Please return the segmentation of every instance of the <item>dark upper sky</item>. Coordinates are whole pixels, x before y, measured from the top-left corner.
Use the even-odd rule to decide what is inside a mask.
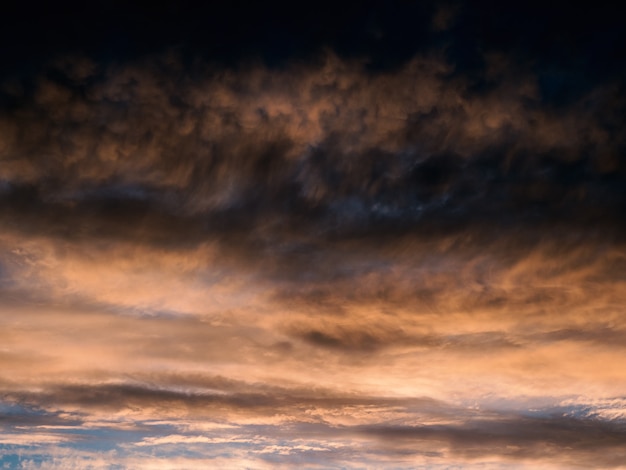
[[[462,73],[480,74],[484,54],[496,52],[514,56],[521,64],[553,75],[545,78],[547,95],[558,94],[553,88],[561,88],[561,100],[580,92],[587,85],[624,71],[624,47],[623,15],[618,6],[596,2],[575,6],[562,2],[521,2],[517,3],[405,1],[375,2],[322,2],[280,5],[270,2],[176,2],[163,6],[156,5],[142,6],[115,1],[73,2],[25,2],[3,5],[1,36],[4,74],[60,55],[83,54],[100,61],[128,60],[176,47],[186,55],[233,65],[245,59],[259,59],[269,64],[279,64],[289,60],[308,60],[324,48],[330,48],[342,57],[367,57],[374,68],[396,67],[419,53],[443,51]]]

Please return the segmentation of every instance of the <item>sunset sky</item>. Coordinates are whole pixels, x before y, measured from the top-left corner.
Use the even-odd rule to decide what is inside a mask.
[[[620,10],[594,2],[587,6],[466,2],[338,2],[282,7],[263,2],[135,7],[119,0],[60,5],[17,2],[5,8],[0,19],[0,368],[0,468],[187,469],[216,468],[249,469],[626,469],[626,34]]]

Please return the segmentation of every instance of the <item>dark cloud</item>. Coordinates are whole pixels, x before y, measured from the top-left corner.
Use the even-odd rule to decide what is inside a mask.
[[[559,230],[591,232],[589,236],[624,239],[620,215],[624,208],[622,151],[625,146],[617,125],[623,103],[615,86],[594,90],[562,111],[545,110],[534,89],[536,77],[504,75],[496,88],[480,94],[469,90],[466,78],[445,76],[445,61],[418,61],[394,72],[369,72],[357,64],[330,58],[321,67],[287,67],[276,72],[260,66],[223,73],[205,67],[203,79],[181,72],[179,63],[162,59],[134,67],[114,68],[80,88],[56,79],[41,79],[31,97],[3,114],[3,213],[15,229],[64,236],[138,238],[143,242],[193,244],[208,238],[279,252],[282,247],[297,246],[305,240],[369,239],[379,245],[407,233],[417,237],[473,234],[487,245],[490,237],[515,236],[521,231],[540,232],[539,237],[558,237]],[[304,242],[305,251],[315,246]]]
[[[580,341],[598,345],[610,345],[613,347],[620,347],[625,345],[626,332],[620,329],[612,328],[608,326],[602,327],[568,328],[552,331],[537,336],[536,340],[543,341]]]
[[[114,411],[137,408],[184,409],[192,416],[200,413],[204,415],[226,410],[253,410],[257,413],[271,415],[290,410],[295,413],[298,408],[319,408],[320,410],[344,407],[373,406],[402,407],[408,406],[422,408],[427,412],[435,412],[444,405],[432,399],[426,398],[397,399],[382,397],[367,397],[342,394],[320,388],[286,388],[231,380],[221,377],[173,375],[154,378],[161,384],[155,387],[149,384],[129,384],[62,385],[49,387],[46,391],[38,393],[20,392],[5,392],[3,399],[14,403],[45,408],[74,407]]]
[[[400,329],[394,331],[372,325],[369,329],[332,327],[327,331],[320,328],[295,332],[295,337],[317,347],[346,352],[352,354],[359,353],[374,353],[384,348],[397,347],[405,347],[422,348],[431,350],[442,349],[460,350],[464,353],[492,351],[502,348],[516,348],[521,346],[505,334],[498,332],[487,332],[475,334],[451,335],[447,336],[429,335],[411,335]]]
[[[538,460],[546,458],[554,462],[581,467],[592,465],[601,465],[606,468],[619,467],[626,451],[624,444],[624,424],[595,420],[581,420],[556,416],[541,419],[537,418],[513,417],[501,416],[488,420],[470,420],[460,426],[368,427],[360,430],[368,435],[378,437],[388,444],[392,451],[404,452],[423,441],[436,441],[449,448],[452,454],[472,458],[479,458],[487,455],[505,457],[512,460],[534,459]]]

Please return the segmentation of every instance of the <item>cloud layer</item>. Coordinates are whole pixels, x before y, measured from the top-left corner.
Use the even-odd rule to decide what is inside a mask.
[[[622,84],[609,80],[558,107],[547,101],[539,75],[501,54],[486,54],[482,88],[443,54],[420,54],[398,67],[372,71],[363,60],[345,59],[328,50],[311,63],[289,62],[276,68],[251,61],[227,68],[200,61],[190,66],[174,53],[114,65],[77,57],[55,61],[29,86],[15,78],[1,84],[6,105],[0,114],[0,318],[1,462],[27,468],[156,468],[200,468],[208,466],[283,468],[446,468],[451,465],[481,468],[622,468],[626,446],[623,357],[626,353],[626,284],[625,225],[624,104]],[[434,26],[445,30],[454,20],[454,12],[441,11]]]

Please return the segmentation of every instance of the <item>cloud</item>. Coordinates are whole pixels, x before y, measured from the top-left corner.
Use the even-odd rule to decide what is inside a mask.
[[[562,113],[542,109],[533,75],[511,76],[501,58],[491,59],[500,73],[498,86],[486,94],[471,93],[462,78],[449,78],[450,66],[443,60],[417,58],[397,71],[368,74],[361,64],[327,55],[318,66],[291,66],[279,71],[253,65],[235,70],[201,70],[202,81],[186,75],[170,62],[141,64],[109,69],[83,91],[42,79],[30,102],[4,116],[3,178],[10,187],[3,196],[10,208],[19,207],[22,218],[33,212],[57,213],[54,219],[68,218],[83,227],[105,222],[108,226],[88,228],[87,234],[124,233],[130,237],[137,225],[124,222],[139,219],[145,236],[156,236],[158,225],[178,236],[213,232],[195,216],[221,225],[221,230],[254,228],[253,237],[286,235],[303,223],[323,233],[367,228],[379,224],[428,226],[453,213],[460,221],[485,217],[495,223],[508,211],[515,211],[517,220],[526,222],[542,203],[539,213],[549,218],[561,214],[582,222],[608,202],[609,217],[616,202],[620,164],[614,157],[624,143],[597,116],[619,108],[615,85],[596,90]]]
[[[623,351],[624,325],[624,181],[621,88],[610,80],[556,107],[546,102],[540,72],[494,52],[484,53],[484,87],[440,53],[419,55],[395,68],[374,69],[364,61],[327,52],[309,64],[290,62],[274,67],[252,62],[227,68],[199,63],[193,67],[174,54],[114,65],[79,59],[57,61],[0,114],[0,394],[9,411],[0,419],[6,446],[24,446],[23,466],[99,466],[95,449],[116,450],[115,465],[142,468],[162,456],[164,466],[333,467],[383,466],[436,468],[444,463],[495,468],[590,465],[618,468],[623,457],[623,368],[615,358]],[[445,8],[435,22],[438,29],[454,28],[456,17]],[[4,83],[5,95],[20,87]],[[69,447],[84,453],[62,453]]]
[[[74,440],[72,437],[55,434],[39,433],[31,433],[27,434],[4,434],[0,439],[0,445],[24,445],[33,446],[49,444],[57,444],[65,442],[70,442]]]
[[[479,461],[481,457],[498,455],[514,461],[532,460],[537,461],[544,459],[565,465],[583,468],[590,465],[600,465],[607,468],[620,468],[623,463],[623,426],[614,426],[605,422],[580,421],[552,416],[544,419],[514,418],[494,419],[486,421],[475,420],[458,427],[376,427],[365,429],[367,433],[382,438],[394,451],[401,452],[414,448],[420,442],[437,442],[453,455],[462,455],[467,458]],[[605,448],[605,452],[598,451]]]
[[[152,448],[168,463],[184,456],[198,461],[221,458],[231,466],[244,457],[257,466],[263,466],[263,461],[286,467],[299,460],[307,465],[345,466],[355,464],[354,458],[358,455],[361,463],[408,468],[412,465],[428,467],[446,462],[455,462],[459,465],[482,465],[488,468],[503,468],[516,465],[520,468],[531,468],[537,465],[558,468],[566,465],[572,468],[599,465],[608,468],[622,468],[624,429],[622,421],[610,421],[597,417],[575,417],[564,415],[561,408],[548,408],[534,411],[534,416],[524,416],[511,411],[465,409],[431,401],[377,399],[373,397],[366,401],[359,399],[346,399],[326,402],[317,400],[316,404],[330,407],[316,409],[324,416],[344,417],[344,422],[306,421],[291,412],[286,423],[250,423],[237,426],[211,426],[199,434],[193,427],[186,432],[174,422],[168,425],[137,421],[136,431],[125,435],[125,444],[117,449],[116,459],[127,466],[135,459],[146,462],[143,453],[129,452],[130,448]],[[107,439],[96,428],[81,434],[88,441]],[[52,436],[58,441],[69,439],[73,432],[63,427]],[[194,413],[189,416],[200,425],[211,416]],[[296,406],[301,409],[312,403],[300,400]],[[20,442],[26,433],[10,441]],[[23,445],[33,446],[32,441]],[[388,421],[380,422],[386,416]]]

